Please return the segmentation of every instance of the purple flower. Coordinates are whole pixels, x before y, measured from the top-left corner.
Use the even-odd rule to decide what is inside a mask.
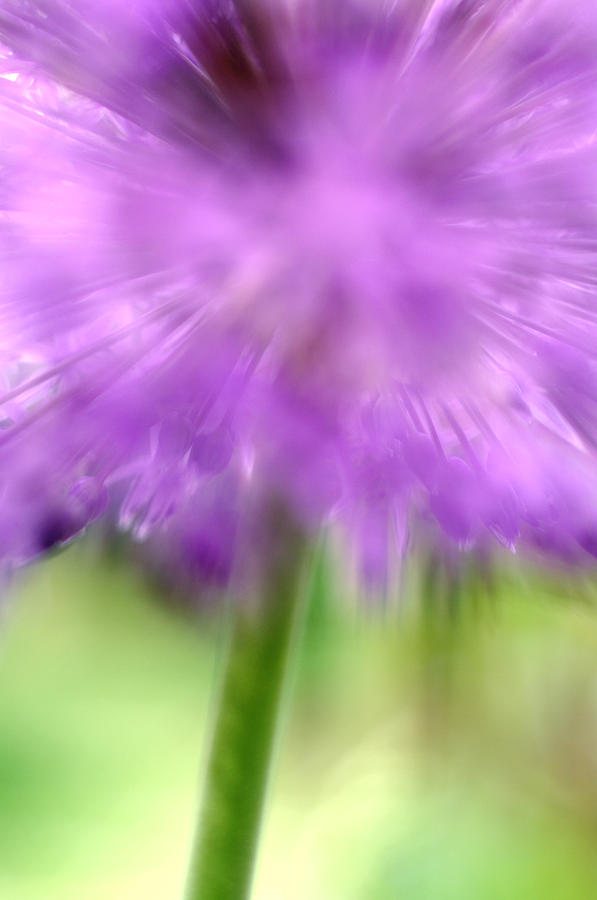
[[[310,530],[333,522],[353,543],[365,578],[381,580],[415,533],[444,547],[527,546],[579,562],[596,555],[597,537],[597,21],[588,0],[571,5],[555,0],[402,0],[393,4],[370,0],[5,0],[0,11],[0,198],[2,347],[0,556],[12,565],[71,538],[110,505],[122,525],[197,576],[226,580],[250,558],[264,504],[281,501]]]

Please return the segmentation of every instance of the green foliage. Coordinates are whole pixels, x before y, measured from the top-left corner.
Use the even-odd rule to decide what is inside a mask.
[[[426,569],[405,588],[400,603],[382,610],[356,606],[344,598],[331,565],[320,561],[290,722],[281,751],[260,856],[254,895],[257,900],[548,900],[591,900],[597,881],[597,614],[593,605],[593,585],[504,568],[489,581],[478,572],[444,582]],[[181,896],[195,817],[201,754],[220,628],[213,610],[194,615],[167,604],[121,561],[103,558],[92,545],[82,545],[49,561],[22,580],[5,604],[0,654],[0,897],[12,900],[162,900]],[[418,603],[424,584],[426,603]]]

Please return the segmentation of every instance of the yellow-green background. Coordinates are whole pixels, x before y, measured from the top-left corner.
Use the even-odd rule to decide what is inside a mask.
[[[316,585],[260,853],[254,897],[258,900],[587,900],[597,897],[597,612],[591,580],[522,573],[511,564],[490,587],[461,589],[458,612],[430,611],[428,618],[344,602],[323,574]],[[0,631],[0,900],[176,900],[181,894],[197,796],[201,754],[219,637],[218,617],[213,610],[194,615],[165,600],[120,554],[106,553],[88,541],[36,567],[5,588]]]

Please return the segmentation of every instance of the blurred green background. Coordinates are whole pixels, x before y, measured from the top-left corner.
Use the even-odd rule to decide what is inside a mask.
[[[585,900],[597,897],[597,606],[592,582],[521,571],[511,562],[490,579],[474,571],[460,585],[432,575],[421,565],[400,606],[381,608],[348,601],[322,566],[316,578],[294,692],[272,790],[255,883],[254,900]],[[194,821],[203,739],[209,714],[221,625],[216,609],[194,612],[168,602],[122,556],[87,540],[24,574],[4,598],[0,640],[0,899],[18,900],[176,900],[181,896]],[[412,598],[425,595],[424,611]]]

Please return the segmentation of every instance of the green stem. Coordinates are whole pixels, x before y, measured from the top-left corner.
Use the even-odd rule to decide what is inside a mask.
[[[203,802],[187,886],[186,900],[245,900],[249,895],[266,789],[268,784],[272,755],[283,710],[288,678],[297,649],[304,593],[301,586],[305,555],[304,540],[295,531],[283,525],[273,537],[269,570],[259,603],[236,603],[207,768]]]

